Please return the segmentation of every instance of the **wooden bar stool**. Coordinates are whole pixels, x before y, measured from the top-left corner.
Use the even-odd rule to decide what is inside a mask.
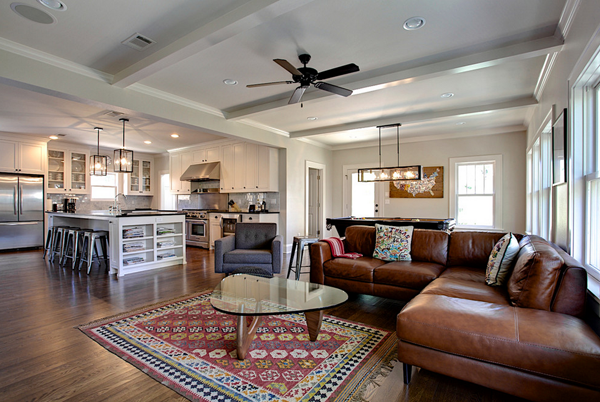
[[[94,230],[92,231],[85,231],[82,236],[79,269],[80,270],[84,263],[87,263],[87,275],[91,274],[90,273],[93,260],[95,257],[99,265],[100,263],[100,256],[97,248],[96,241],[99,241],[103,253],[102,257],[104,260],[106,270],[109,271],[108,258],[108,231],[98,231]]]
[[[305,246],[309,246],[309,256],[310,254],[310,245],[318,241],[318,238],[314,237],[306,236],[295,236],[293,239],[292,249],[290,259],[287,277],[289,280],[290,272],[295,271],[295,279],[299,280],[301,273],[308,273],[311,271],[305,272],[301,272],[301,267],[308,267],[311,265],[302,265],[303,254]],[[295,268],[293,263],[294,255],[296,255],[296,261]]]

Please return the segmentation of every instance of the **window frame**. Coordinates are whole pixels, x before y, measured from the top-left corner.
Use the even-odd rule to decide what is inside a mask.
[[[114,201],[114,196],[110,198],[102,197],[104,198],[94,197],[93,196],[93,188],[95,187],[110,188],[114,188],[115,190],[115,195],[119,193],[119,177],[118,173],[111,172],[107,172],[107,176],[114,176],[114,180],[115,182],[114,186],[100,185],[94,185],[92,182],[95,176],[91,176],[90,179],[90,201]]]
[[[473,164],[492,164],[494,169],[493,178],[493,193],[490,195],[493,200],[493,222],[492,226],[474,225],[460,225],[457,223],[456,228],[478,230],[503,230],[503,212],[502,187],[503,183],[502,178],[502,154],[489,155],[465,157],[449,158],[449,170],[450,174],[449,183],[450,190],[449,209],[449,216],[457,220],[458,197],[461,195],[457,192],[458,186],[458,167],[462,165]]]

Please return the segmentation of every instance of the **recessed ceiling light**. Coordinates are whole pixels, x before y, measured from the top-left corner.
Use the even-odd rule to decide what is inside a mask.
[[[227,85],[237,85],[238,83],[238,81],[231,79],[227,79],[223,80],[223,83]]]
[[[454,96],[454,93],[448,92],[446,93],[444,93],[439,97],[444,98],[450,98]]]
[[[312,121],[316,120],[319,118],[317,117],[307,117],[307,120]]]
[[[65,4],[58,0],[38,0],[39,3],[50,9],[58,11],[64,11],[68,8]]]
[[[148,140],[144,141],[144,144],[151,144],[152,142]]]
[[[425,25],[426,21],[423,17],[411,17],[404,22],[403,28],[406,30],[416,30],[421,28]]]
[[[48,137],[53,140],[57,140],[59,137],[55,135],[52,135]]]
[[[28,5],[23,3],[12,3],[10,6],[13,11],[22,17],[34,22],[42,24],[52,24],[56,22],[56,19],[50,14],[44,11],[34,7]]]
[[[179,135],[175,133],[170,135],[172,136],[170,137],[175,138],[179,138]]]

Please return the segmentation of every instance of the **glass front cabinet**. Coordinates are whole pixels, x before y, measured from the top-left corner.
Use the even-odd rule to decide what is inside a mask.
[[[47,193],[65,193],[84,194],[89,193],[89,152],[63,149],[48,149],[48,170]]]
[[[153,195],[154,183],[153,173],[154,165],[153,158],[134,154],[133,167],[133,172],[129,175],[125,175],[126,191],[126,195]]]

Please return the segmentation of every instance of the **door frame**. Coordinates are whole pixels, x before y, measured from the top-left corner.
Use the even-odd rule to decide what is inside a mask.
[[[342,174],[342,214],[344,217],[351,216],[351,187],[349,183],[349,171],[357,170],[369,165],[369,164],[362,163],[360,164],[343,165]],[[379,183],[375,181],[374,197],[374,201],[379,211],[374,216],[385,216],[384,209],[385,190],[386,186],[382,184],[389,183],[387,182]]]
[[[319,201],[320,206],[319,210],[318,227],[322,236],[324,235],[325,225],[325,218],[326,202],[327,198],[326,193],[327,188],[326,181],[326,165],[321,163],[306,160],[305,165],[305,234],[309,234],[309,197],[310,193],[309,180],[309,172],[311,168],[318,170],[321,178],[319,181]]]

